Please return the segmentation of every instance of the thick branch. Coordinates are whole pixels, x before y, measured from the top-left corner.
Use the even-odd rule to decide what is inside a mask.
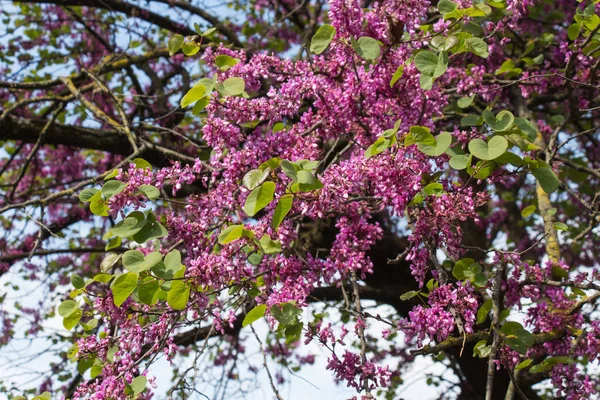
[[[55,123],[47,129],[44,143],[51,145],[63,145],[71,147],[90,149],[104,151],[125,156],[129,155],[134,151],[128,137],[114,130],[102,130]],[[33,143],[37,141],[40,132],[47,122],[46,120],[39,120],[7,117],[4,121],[0,121],[0,141],[11,140]],[[154,165],[159,167],[169,165],[169,160],[177,160],[188,164],[193,158],[183,155],[160,146],[150,145],[144,149],[140,156]]]
[[[168,18],[124,1],[118,0],[104,0],[100,1],[96,0],[19,0],[20,3],[31,3],[38,4],[42,3],[53,4],[61,6],[83,6],[104,9],[123,13],[130,17],[140,18],[141,19],[170,31],[184,35],[196,35],[197,33],[188,27],[175,22]]]

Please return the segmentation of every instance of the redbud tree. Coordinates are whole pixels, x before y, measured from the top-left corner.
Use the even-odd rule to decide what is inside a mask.
[[[0,36],[0,300],[0,354],[8,355],[19,340],[39,344],[35,379],[19,380],[3,374],[0,391],[16,398],[148,399],[153,396],[231,398],[249,376],[266,371],[264,386],[273,398],[283,399],[282,385],[318,358],[333,384],[351,387],[357,399],[396,399],[415,360],[426,358],[448,370],[428,377],[432,396],[462,399],[594,399],[598,389],[600,271],[598,267],[600,208],[600,33],[598,0],[226,0],[17,0],[2,2]],[[171,386],[157,386],[154,366],[159,360],[170,362]],[[259,358],[248,357],[249,349],[258,349]]]

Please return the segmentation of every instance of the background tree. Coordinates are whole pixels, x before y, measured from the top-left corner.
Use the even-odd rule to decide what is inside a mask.
[[[433,357],[452,372],[429,379],[447,388],[439,397],[467,399],[594,398],[600,326],[595,316],[600,287],[597,264],[600,162],[598,138],[600,27],[596,1],[504,0],[495,1],[403,0],[229,1],[222,3],[176,0],[25,0],[2,2],[0,151],[0,274],[4,276],[0,343],[7,349],[13,339],[46,337],[55,360],[28,391],[4,381],[2,390],[10,395],[33,394],[72,398],[149,398],[154,390],[151,366],[159,357],[188,359],[189,368],[175,368],[171,396],[185,398],[205,389],[200,371],[220,370],[223,378],[213,389],[214,397],[230,397],[228,387],[274,360],[284,369],[294,372],[315,359],[302,353],[302,343],[315,342],[327,350],[330,375],[366,398],[395,398],[402,376],[417,356]],[[245,359],[246,344],[256,342],[263,356],[263,366]],[[44,322],[58,313],[70,335],[50,331]],[[281,400],[279,375],[267,369],[273,395]],[[265,318],[270,332],[263,336],[252,324]]]

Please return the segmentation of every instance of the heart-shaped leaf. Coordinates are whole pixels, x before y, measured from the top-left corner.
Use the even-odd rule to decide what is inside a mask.
[[[234,96],[242,94],[245,88],[245,82],[242,78],[238,77],[230,77],[225,80],[222,85],[221,93],[225,96]]]
[[[171,56],[175,54],[182,46],[184,42],[184,37],[180,34],[176,34],[170,38],[168,42],[168,47],[169,53]]]
[[[418,143],[418,147],[420,151],[429,156],[436,157],[442,155],[449,148],[452,143],[452,135],[448,132],[441,132],[438,136],[433,138],[433,143],[424,142],[422,143]]]
[[[360,56],[364,59],[370,61],[375,60],[380,54],[380,46],[379,42],[375,39],[367,36],[363,36],[353,43],[353,47],[356,52]]]
[[[475,98],[475,95],[468,97],[464,97],[460,98],[457,102],[458,107],[461,108],[468,108],[473,102]]]
[[[325,24],[320,27],[312,38],[310,47],[310,51],[316,54],[321,54],[329,45],[334,37],[336,33],[336,29],[331,25]]]
[[[509,111],[505,110],[501,111],[495,116],[490,110],[487,109],[483,111],[482,116],[487,124],[496,132],[501,132],[506,131],[511,128],[515,121],[514,115]]]
[[[508,147],[508,141],[504,137],[500,136],[493,136],[488,143],[480,139],[474,139],[470,141],[468,147],[470,152],[476,157],[482,160],[487,160],[485,161],[493,160],[505,153]]]
[[[455,155],[449,160],[449,164],[453,169],[458,170],[462,170],[466,168],[470,165],[472,159],[472,155]]]
[[[252,190],[258,186],[265,181],[271,171],[271,170],[268,166],[265,170],[258,169],[254,169],[245,174],[242,180],[243,184],[247,189]]]

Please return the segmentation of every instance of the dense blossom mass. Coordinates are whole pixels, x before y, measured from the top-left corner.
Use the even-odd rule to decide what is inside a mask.
[[[10,395],[76,399],[191,398],[200,394],[212,398],[253,397],[247,377],[267,373],[258,382],[281,400],[280,388],[318,359],[336,383],[352,389],[356,399],[397,398],[411,382],[404,377],[419,356],[448,368],[442,375],[426,375],[433,397],[465,399],[587,399],[597,397],[600,344],[598,245],[600,154],[597,129],[600,116],[600,6],[590,0],[315,0],[253,1],[13,0],[0,12],[4,26],[0,30],[0,219],[0,356],[17,366],[10,347],[24,338],[38,344],[25,357],[40,357],[33,379],[0,374],[0,390]],[[159,386],[155,364],[164,359],[172,370],[171,386]]]

